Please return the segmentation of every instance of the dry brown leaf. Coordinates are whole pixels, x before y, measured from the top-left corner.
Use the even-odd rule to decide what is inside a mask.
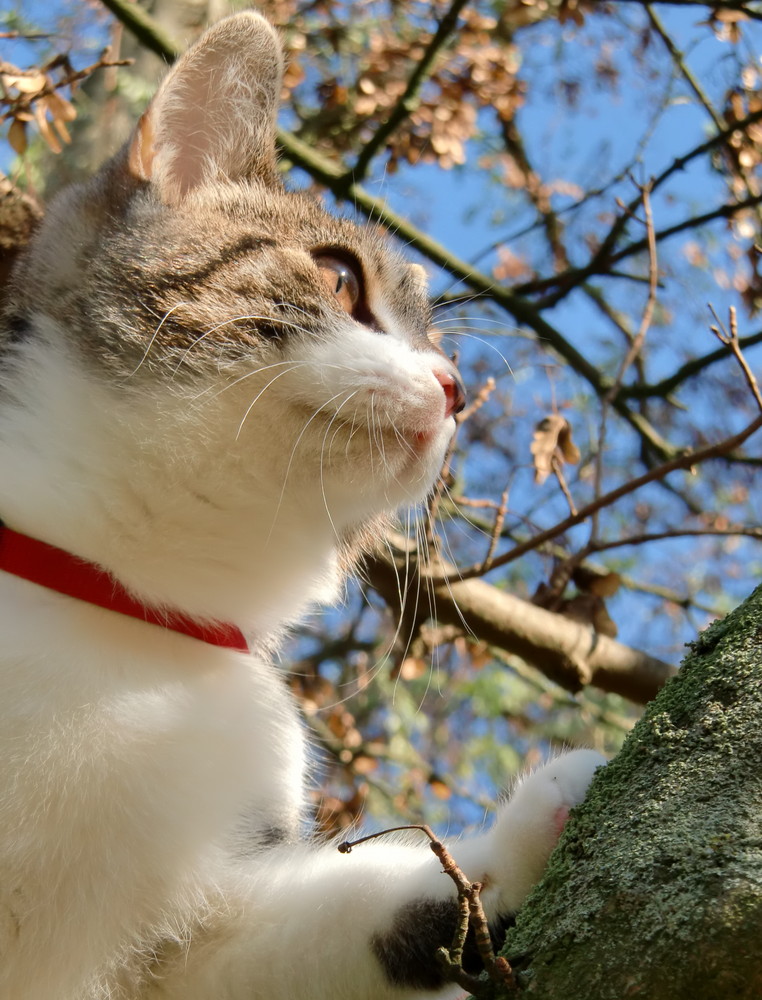
[[[352,760],[352,766],[355,772],[363,775],[368,774],[377,769],[378,765],[378,761],[374,758],[365,754],[359,754]]]
[[[44,100],[47,106],[47,109],[53,119],[68,122],[72,121],[76,118],[77,114],[76,110],[72,103],[58,93],[54,92],[45,96]]]
[[[570,21],[574,23],[579,27],[584,26],[584,17],[582,13],[579,9],[575,0],[563,0],[558,13],[559,22],[563,25]]]
[[[580,454],[579,450],[572,440],[572,434],[571,425],[566,420],[558,436],[558,446],[562,454],[565,461],[569,464],[577,464],[580,460]]]
[[[27,148],[27,140],[25,123],[15,118],[11,124],[8,133],[8,141],[14,151],[19,155],[23,155]]]
[[[472,668],[480,669],[492,662],[492,657],[490,648],[487,643],[479,641],[470,645],[470,656]]]
[[[584,566],[577,566],[572,575],[572,580],[580,590],[601,597],[613,596],[618,590],[621,585],[621,576],[615,572],[600,571]]]
[[[58,153],[62,152],[62,147],[47,118],[44,104],[40,100],[34,104],[34,117],[42,137],[53,153]]]
[[[28,94],[36,94],[43,90],[48,83],[47,77],[41,73],[34,73],[29,75],[13,74],[2,74],[2,82],[6,88],[14,88],[21,93]]]
[[[55,118],[53,121],[53,127],[62,141],[68,145],[71,141],[71,137],[66,125],[62,120]]]
[[[600,597],[606,597],[613,596],[618,590],[621,585],[621,576],[615,572],[610,572],[593,578],[588,589],[590,593]]]
[[[399,672],[399,676],[404,680],[414,680],[424,675],[428,668],[427,662],[423,658],[417,657],[407,657],[402,663]]]
[[[450,798],[452,794],[451,789],[442,780],[435,776],[432,776],[429,780],[428,784],[435,796],[441,800],[446,800]]]
[[[559,414],[551,414],[540,421],[536,425],[530,450],[534,459],[535,475],[535,483],[542,484],[552,472],[554,459],[572,464],[579,462],[580,454],[572,439],[571,427],[568,421]]]
[[[590,593],[580,593],[560,605],[558,610],[565,617],[584,625],[589,625],[598,633],[614,639],[618,632],[616,625],[609,615],[602,598]]]
[[[737,9],[723,8],[718,7],[713,10],[711,15],[712,19],[728,24],[736,23],[749,20],[748,14],[743,11]]]

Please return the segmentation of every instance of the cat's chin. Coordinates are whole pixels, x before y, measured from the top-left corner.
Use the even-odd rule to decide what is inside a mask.
[[[397,506],[418,504],[429,495],[437,481],[456,425],[452,418],[447,418],[435,427],[423,430],[410,431],[404,435],[404,445],[401,449],[403,463],[393,482],[386,490],[386,496],[394,500]],[[398,498],[394,497],[395,487],[399,491]]]

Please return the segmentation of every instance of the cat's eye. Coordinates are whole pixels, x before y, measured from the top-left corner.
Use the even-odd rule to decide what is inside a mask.
[[[342,309],[351,315],[355,315],[362,302],[363,298],[362,279],[358,264],[342,256],[335,255],[328,252],[320,252],[313,255],[322,278],[328,290]]]

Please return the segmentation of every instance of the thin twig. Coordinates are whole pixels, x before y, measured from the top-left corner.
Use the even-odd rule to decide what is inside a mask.
[[[622,386],[625,374],[635,359],[639,356],[653,317],[658,290],[658,259],[650,194],[653,183],[653,177],[648,183],[640,186],[640,193],[643,209],[649,255],[649,291],[638,331],[632,341],[612,384],[603,397],[601,404],[597,452],[595,464],[595,481],[594,494],[597,498],[602,492],[603,471],[608,415],[612,404]],[[591,540],[597,536],[598,528],[598,512],[592,515],[590,536]]]
[[[44,40],[53,37],[53,35],[49,33],[42,33],[36,32],[28,33],[17,31],[4,31],[0,33],[0,39],[7,40],[20,40],[29,41]]]
[[[708,113],[718,131],[728,127],[728,122],[725,117],[716,110],[696,77],[689,68],[683,54],[674,43],[652,6],[648,2],[645,9],[652,26],[664,43],[677,69],[700,103]],[[738,150],[731,144],[727,144],[727,152],[733,162],[733,167],[737,175],[741,180],[748,194],[752,195],[758,193],[757,187],[753,182],[748,170],[741,161]],[[759,207],[756,214],[759,216]]]
[[[690,450],[650,470],[596,499],[554,526],[516,546],[508,552],[494,559],[492,569],[506,565],[533,550],[585,520],[598,510],[611,505],[622,497],[634,492],[643,486],[662,479],[673,471],[688,469],[703,462],[726,454],[742,444],[762,426],[762,414],[742,431],[715,444],[700,449]],[[480,576],[481,563],[471,567],[461,570],[457,574],[433,578],[435,584],[459,581]]]
[[[482,563],[482,567],[483,573],[488,572],[500,539],[508,506],[508,499],[510,490],[507,486],[501,496],[499,506],[497,506],[495,518],[492,528],[488,550]]]
[[[551,469],[566,500],[571,514],[575,515],[577,511],[576,505],[563,472],[562,464],[557,455],[555,453],[551,458]]]
[[[473,929],[475,943],[486,972],[493,981],[499,983],[503,991],[514,992],[518,987],[511,967],[504,958],[495,956],[487,919],[480,898],[482,883],[472,882],[467,878],[443,843],[438,839],[429,826],[422,824],[417,824],[392,828],[338,844],[339,853],[349,854],[356,846],[393,832],[412,830],[420,830],[428,837],[430,848],[442,864],[443,872],[451,878],[457,888],[459,918],[450,948],[440,947],[436,954],[437,961],[448,978],[476,996],[484,993],[485,983],[477,977],[469,974],[462,968],[462,956],[468,929]]]
[[[665,398],[678,389],[686,381],[710,366],[726,359],[730,352],[728,346],[724,346],[688,361],[680,367],[671,375],[658,382],[646,384],[639,384],[622,387],[619,393],[620,398],[642,399],[652,397],[660,397]],[[738,342],[741,349],[751,348],[762,343],[762,331],[744,337],[740,337]]]
[[[762,395],[756,378],[750,368],[741,350],[737,324],[737,316],[735,306],[729,306],[729,321],[730,329],[729,333],[719,319],[711,303],[710,309],[718,325],[710,328],[724,346],[729,348],[735,357],[741,369],[760,410],[762,412]]]
[[[719,528],[676,529],[640,534],[609,541],[590,542],[585,548],[584,557],[619,547],[636,546],[650,542],[687,537],[747,537],[762,541],[762,528],[751,526],[736,526],[723,529]]]
[[[451,499],[455,505],[468,507],[476,509],[489,509],[497,511],[500,507],[499,502],[491,499],[481,499],[471,498],[463,496],[451,495]]]
[[[33,93],[21,93],[15,97],[0,98],[0,104],[5,104],[7,109],[0,113],[0,123],[17,116],[20,111],[28,109],[36,101],[57,91],[86,79],[99,69],[128,66],[134,64],[134,59],[130,58],[115,60],[110,59],[104,54],[99,60],[80,70],[75,70],[69,66],[68,61],[65,57],[58,57],[40,68],[40,72],[46,76],[48,72],[63,65],[67,71],[61,79],[47,83],[38,91]],[[1,70],[5,73],[13,72],[23,76],[24,72],[9,64],[4,63]]]
[[[489,399],[496,386],[495,378],[489,377],[474,396],[470,404],[457,417],[458,424],[462,424],[473,416]]]
[[[706,110],[718,130],[727,129],[727,123],[714,107],[695,76],[687,65],[684,55],[674,43],[650,2],[644,4],[646,13],[653,28],[662,40],[679,72],[698,100]]]
[[[562,286],[562,292],[548,296],[536,304],[538,308],[548,308],[554,305],[572,289],[594,275],[605,276],[609,274],[611,265],[642,252],[648,248],[648,242],[645,238],[628,244],[618,251],[596,255],[591,262],[583,267],[567,271],[542,280],[513,287],[514,294],[525,294],[531,291],[539,291],[546,287]],[[714,209],[700,215],[692,216],[662,230],[656,231],[655,238],[660,243],[688,229],[698,229],[707,223],[721,219],[731,219],[745,210],[751,208],[755,208],[762,203],[762,194],[753,194],[743,199],[721,205]],[[740,125],[729,130],[729,134],[738,130]]]

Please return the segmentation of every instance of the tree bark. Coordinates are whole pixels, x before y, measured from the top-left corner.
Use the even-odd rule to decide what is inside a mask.
[[[495,1000],[527,996],[539,1000],[623,1000],[630,997],[658,1000],[756,1000],[762,997],[762,590],[760,586],[737,611],[708,628],[693,645],[678,676],[669,681],[649,707],[615,760],[597,774],[585,803],[573,815],[543,879],[521,912],[502,952],[519,975],[518,993],[493,992]]]

